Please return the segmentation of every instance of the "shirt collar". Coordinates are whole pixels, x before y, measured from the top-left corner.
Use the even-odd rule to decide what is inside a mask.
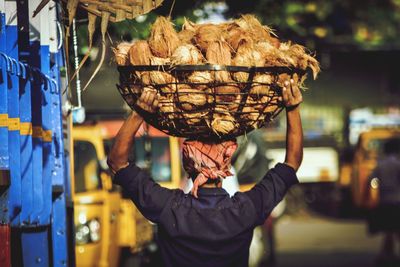
[[[229,195],[225,189],[221,188],[208,188],[200,187],[198,190],[198,195],[201,196],[222,196]]]

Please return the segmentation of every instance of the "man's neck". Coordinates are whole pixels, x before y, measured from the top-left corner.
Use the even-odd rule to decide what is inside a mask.
[[[201,188],[222,188],[222,182],[220,182],[216,184],[204,184],[199,187]]]

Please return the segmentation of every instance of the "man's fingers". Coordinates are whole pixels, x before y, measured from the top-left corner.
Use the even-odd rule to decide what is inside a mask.
[[[149,101],[150,96],[149,91],[148,92],[147,90],[143,92],[144,96],[143,94],[143,99],[142,99],[144,103],[148,103]]]
[[[158,107],[159,103],[158,97],[156,97],[153,103],[153,108],[154,108]]]
[[[286,104],[288,102],[289,98],[288,93],[288,89],[285,87],[282,88],[282,92],[283,102]]]

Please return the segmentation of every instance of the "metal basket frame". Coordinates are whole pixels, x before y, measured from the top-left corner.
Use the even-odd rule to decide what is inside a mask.
[[[184,137],[192,139],[219,140],[231,139],[251,131],[256,128],[259,128],[272,121],[284,108],[282,102],[277,100],[281,97],[281,88],[277,83],[279,75],[284,73],[293,76],[295,73],[302,77],[306,72],[303,70],[286,67],[258,67],[232,66],[206,64],[202,65],[156,65],[118,66],[120,77],[117,87],[122,96],[129,106],[136,111],[150,124],[156,128],[170,135],[180,137]],[[233,113],[236,118],[256,112],[244,112],[243,109],[247,103],[247,100],[250,95],[250,90],[254,85],[261,86],[268,86],[272,89],[268,92],[269,101],[262,104],[256,103],[258,105],[263,105],[262,110],[272,106],[277,107],[269,113],[258,112],[257,120],[247,120],[248,123],[239,123],[245,121],[242,119],[239,121],[237,130],[230,134],[219,134],[211,130],[209,125],[190,125],[186,124],[185,127],[174,127],[177,125],[181,125],[188,119],[184,115],[201,112],[199,110],[191,111],[183,111],[181,100],[173,102],[181,111],[170,112],[175,119],[171,119],[170,124],[159,119],[164,118],[169,115],[168,112],[153,114],[147,112],[135,104],[141,92],[133,92],[132,87],[140,87],[151,86],[157,89],[160,94],[172,94],[174,98],[179,100],[180,93],[177,89],[179,85],[202,86],[206,86],[211,89],[211,92],[206,92],[199,89],[195,94],[205,94],[212,97],[213,101],[206,104],[212,107],[205,111],[210,122],[213,118],[214,114],[219,113],[224,114],[225,111],[214,109],[218,106],[228,106],[233,102],[217,101],[217,97],[230,96],[236,96],[241,95],[239,106]],[[143,84],[139,78],[135,77],[135,72],[151,72],[154,71],[161,71],[171,74],[175,77],[184,76],[194,72],[205,71],[210,71],[214,72],[225,71],[232,73],[237,72],[249,73],[247,82],[218,82],[214,81],[205,83],[197,83],[189,82],[184,79],[170,83],[158,84]],[[274,78],[274,82],[270,84],[252,81],[256,74],[271,74]],[[216,88],[220,86],[228,86],[230,85],[236,86],[241,88],[239,93],[216,93]],[[175,91],[166,93],[161,90],[167,86],[175,86]],[[265,116],[264,120],[260,120],[261,116]]]

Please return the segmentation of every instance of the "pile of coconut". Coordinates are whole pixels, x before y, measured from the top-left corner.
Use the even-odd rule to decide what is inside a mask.
[[[217,71],[188,71],[184,72],[166,71],[161,66],[192,65],[203,65],[207,64],[250,67],[285,67],[305,71],[310,68],[315,79],[320,70],[319,63],[303,46],[289,42],[281,42],[269,27],[263,25],[252,15],[243,15],[239,19],[219,24],[195,24],[186,20],[180,32],[176,32],[171,21],[163,17],[158,17],[152,27],[149,40],[139,40],[132,43],[122,42],[114,50],[116,63],[121,66],[138,65],[160,66],[156,71],[132,71],[130,79],[130,86],[124,86],[122,94],[132,109],[137,98],[143,90],[157,90],[159,95],[158,126],[165,130],[172,129],[188,136],[193,132],[205,136],[240,135],[253,129],[261,127],[281,108],[281,99],[279,89],[285,80],[292,79],[302,87],[306,75],[266,72],[258,72],[251,76],[249,72]]]

